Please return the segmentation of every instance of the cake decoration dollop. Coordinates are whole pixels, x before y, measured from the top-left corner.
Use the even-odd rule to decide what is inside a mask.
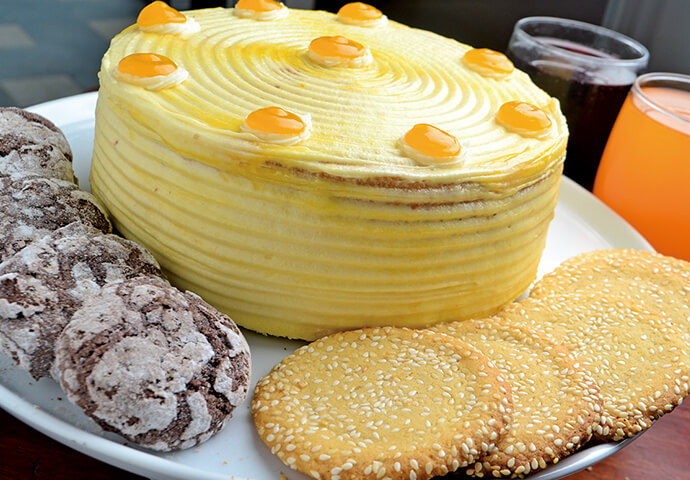
[[[380,10],[368,4],[361,2],[351,2],[342,6],[337,13],[337,17],[340,22],[351,25],[355,25],[365,27],[381,27],[386,25],[388,21],[387,16],[383,14]]]
[[[514,65],[507,56],[502,53],[486,48],[475,48],[469,50],[463,55],[462,60],[467,67],[486,77],[495,78],[504,78],[511,74],[514,70]]]
[[[286,17],[289,12],[288,8],[282,3],[272,0],[239,0],[236,4],[233,12],[237,16],[244,18],[250,18],[256,20],[267,21],[278,20]]]
[[[409,130],[399,139],[399,143],[405,155],[424,165],[445,165],[456,164],[462,161],[466,151],[456,137],[441,129],[432,125],[419,123],[415,125]]]
[[[511,101],[505,103],[500,107],[496,116],[496,120],[508,130],[521,135],[540,138],[546,136],[551,130],[552,124],[551,120],[545,111],[527,102],[515,101]]]
[[[304,141],[309,137],[311,129],[311,120],[310,115],[300,115],[285,110],[279,107],[272,106],[256,110],[252,112],[246,117],[241,129],[242,131],[253,134],[264,142],[282,145],[292,145]]]
[[[141,31],[152,33],[167,34],[178,34],[189,35],[199,31],[200,27],[196,20],[183,14],[163,1],[157,0],[148,5],[141,10],[137,19],[137,25]]]
[[[163,55],[152,53],[135,53],[125,57],[119,62],[116,70],[117,76],[125,82],[140,86],[150,90],[159,90],[176,86],[180,84],[186,80],[189,74],[186,70],[178,66],[169,58]]]
[[[308,50],[308,57],[317,64],[328,67],[344,67],[357,68],[367,66],[373,61],[370,48],[347,38],[338,35],[336,36],[325,36],[319,37],[311,41]]]

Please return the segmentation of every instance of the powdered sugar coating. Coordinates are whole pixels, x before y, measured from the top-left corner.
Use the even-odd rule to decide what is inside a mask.
[[[250,374],[250,360],[249,347],[238,329],[228,317],[216,311],[197,296],[189,292],[183,293],[159,279],[152,277],[140,277],[108,285],[79,309],[60,336],[56,348],[56,362],[61,384],[68,397],[106,430],[115,432],[136,443],[157,450],[189,448],[205,440],[221,429],[234,410],[246,397]]]
[[[19,365],[28,371],[36,379],[49,376],[54,358],[54,342],[73,314],[86,299],[96,294],[105,283],[142,275],[160,275],[160,267],[151,254],[134,243],[112,234],[107,234],[79,222],[74,222],[29,245],[0,265],[0,348]]]
[[[5,174],[19,173],[26,174],[30,173],[51,178],[56,178],[71,182],[76,183],[72,166],[72,151],[62,131],[46,118],[27,111],[12,107],[0,108],[0,171]]]
[[[42,238],[52,232],[75,221],[81,221],[92,226],[105,233],[110,233],[111,226],[107,216],[105,207],[92,195],[79,189],[78,185],[62,180],[36,176],[15,174],[10,176],[0,176],[0,262],[4,261],[29,244]]]

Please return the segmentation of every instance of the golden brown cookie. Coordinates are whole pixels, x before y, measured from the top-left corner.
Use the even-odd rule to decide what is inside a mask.
[[[536,299],[530,298],[510,306],[498,315],[516,322],[523,321],[545,332],[566,346],[581,362],[598,384],[603,401],[602,424],[595,429],[595,435],[604,440],[618,440],[632,436],[651,426],[653,420],[670,411],[687,395],[690,376],[687,335],[677,326],[646,308],[630,302],[629,298],[599,293],[573,293],[565,295],[553,295]]]
[[[573,292],[596,293],[626,297],[628,301],[652,309],[657,313],[673,321],[690,333],[690,263],[682,260],[648,251],[628,249],[614,249],[589,252],[570,258],[535,284],[530,294],[530,298],[539,298],[554,294],[565,294]]]
[[[473,462],[495,442],[510,422],[511,404],[510,387],[491,363],[473,347],[446,335],[400,328],[386,327],[361,329],[333,334],[303,347],[287,357],[256,385],[252,407],[258,435],[285,464],[318,479],[424,479],[454,471]]]
[[[470,467],[467,474],[483,476],[521,476],[544,468],[576,450],[590,439],[594,427],[599,424],[602,401],[594,380],[579,366],[577,361],[564,346],[555,342],[536,329],[497,317],[450,323],[433,327],[429,330],[447,334],[473,345],[488,357],[510,384],[513,397],[513,421],[507,434],[501,437],[494,449],[486,454]]]

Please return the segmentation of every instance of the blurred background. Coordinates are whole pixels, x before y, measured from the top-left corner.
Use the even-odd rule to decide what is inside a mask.
[[[25,106],[97,89],[97,74],[101,58],[113,36],[135,21],[139,10],[149,2],[140,0],[0,0],[0,106]],[[536,15],[560,16],[606,26],[635,38],[650,49],[649,71],[667,71],[690,74],[690,0],[682,0],[522,0],[371,0],[367,2],[379,8],[392,19],[409,25],[434,31],[471,45],[505,51],[514,24],[519,18]],[[315,8],[335,11],[348,0],[284,0],[285,5],[294,8]],[[210,6],[233,6],[236,1],[192,0],[170,0],[170,4],[180,10]]]

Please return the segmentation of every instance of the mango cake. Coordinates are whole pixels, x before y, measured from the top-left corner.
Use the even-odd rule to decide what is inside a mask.
[[[337,15],[321,11],[293,10],[271,1],[242,1],[235,7],[179,12],[158,1],[143,10],[137,23],[116,36],[102,60],[91,179],[92,190],[107,207],[117,230],[153,252],[173,284],[194,291],[245,327],[262,333],[311,340],[338,330],[385,325],[424,327],[443,321],[489,315],[519,296],[533,282],[557,199],[568,131],[557,102],[539,89],[503,55],[396,23],[371,7],[344,9]]]

